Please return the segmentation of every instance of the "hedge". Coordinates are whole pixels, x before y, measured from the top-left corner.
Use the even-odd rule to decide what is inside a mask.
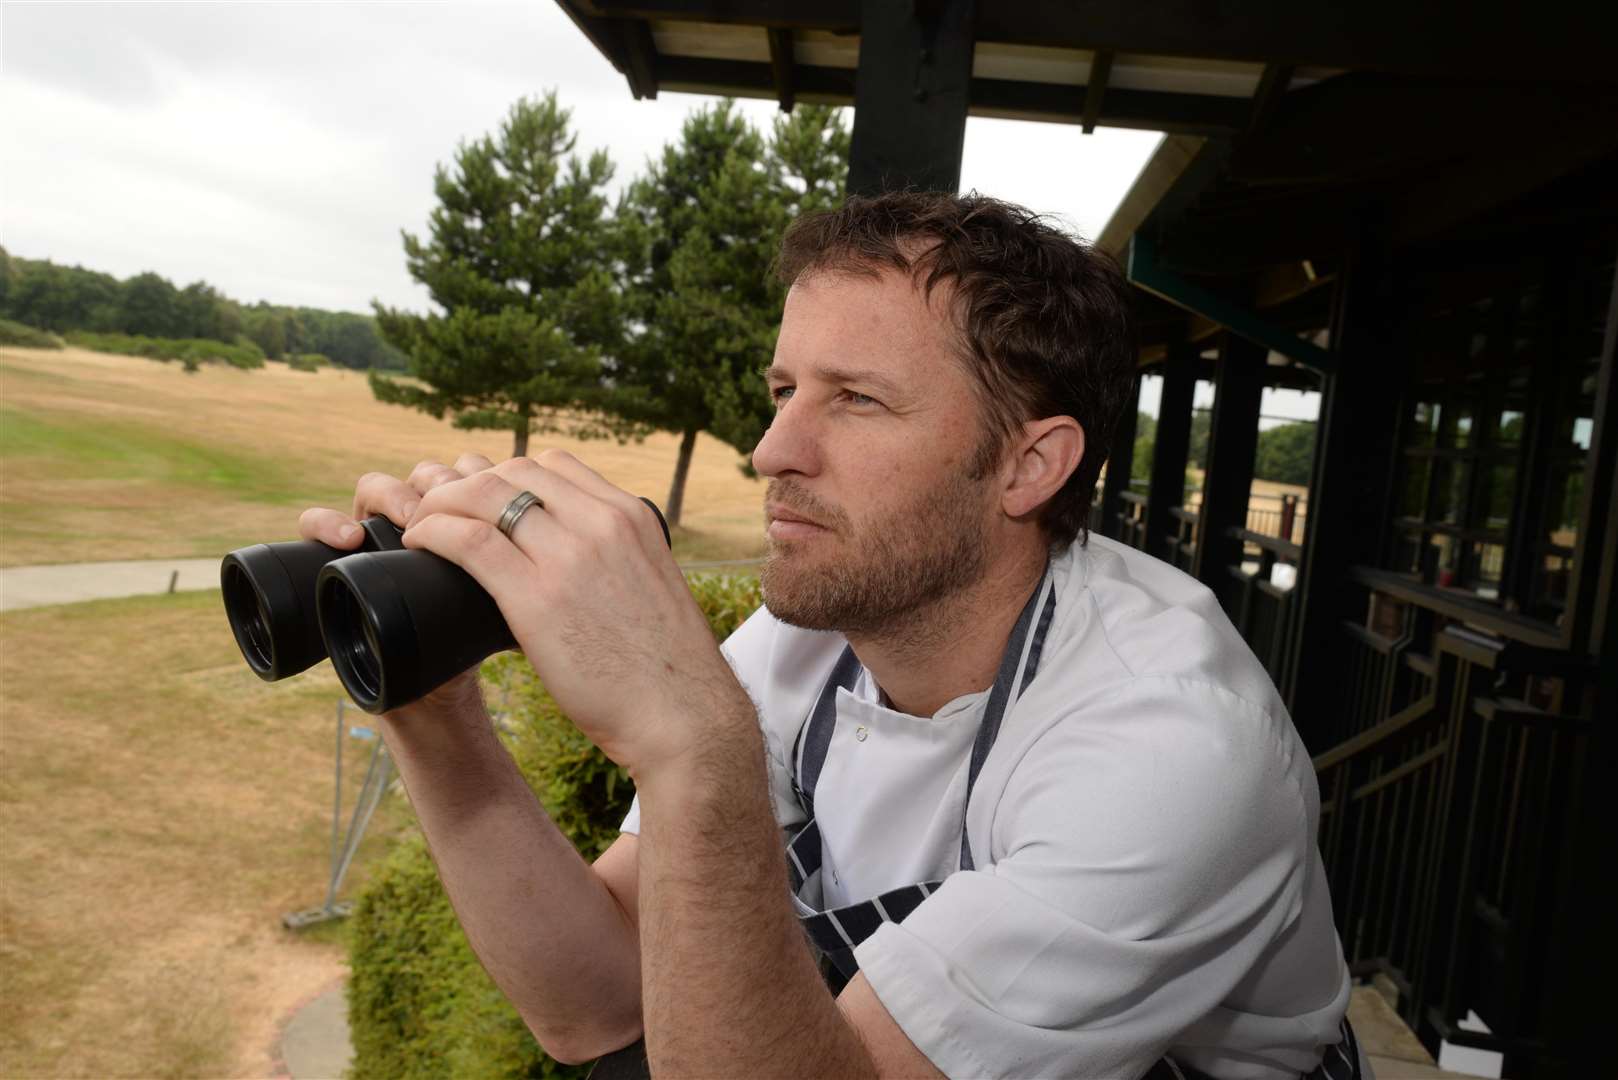
[[[12,320],[0,319],[0,345],[8,345],[32,348],[59,349],[63,348],[63,340],[54,334]]]
[[[416,832],[398,845],[357,900],[350,928],[349,1020],[355,1055],[349,1076],[357,1080],[436,1080],[443,1077],[506,1078],[583,1077],[589,1068],[563,1066],[547,1056],[473,955],[443,890],[423,839]],[[506,653],[486,661],[482,672],[491,710],[517,765],[557,825],[589,860],[614,841],[634,793],[626,771],[609,761],[568,722],[520,653]],[[756,577],[716,573],[691,580],[691,588],[718,639],[726,636],[761,604]]]
[[[201,363],[223,362],[242,369],[258,368],[264,366],[264,354],[256,344],[245,338],[239,338],[235,344],[205,339],[181,339],[153,338],[136,335],[82,331],[71,331],[65,336],[70,344],[97,351],[146,357],[162,361],[180,360],[187,371],[196,371]]]

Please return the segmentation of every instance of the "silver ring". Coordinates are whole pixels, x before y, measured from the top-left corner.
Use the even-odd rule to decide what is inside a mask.
[[[512,533],[522,515],[530,508],[537,505],[541,509],[545,508],[542,500],[531,492],[524,489],[508,503],[502,512],[497,523],[497,529],[509,538],[513,538]]]

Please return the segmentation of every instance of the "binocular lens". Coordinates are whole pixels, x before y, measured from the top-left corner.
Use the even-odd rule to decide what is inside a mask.
[[[224,568],[222,585],[225,603],[241,650],[252,668],[262,677],[274,669],[273,639],[269,627],[269,616],[262,599],[254,588],[247,574],[238,563],[227,563]]]
[[[342,577],[328,576],[320,581],[319,609],[331,620],[328,627],[329,644],[335,644],[331,657],[342,682],[362,708],[368,708],[382,697],[382,651],[372,621],[358,597]]]

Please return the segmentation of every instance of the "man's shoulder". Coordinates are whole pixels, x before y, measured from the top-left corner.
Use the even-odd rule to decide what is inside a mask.
[[[1141,680],[1170,678],[1221,690],[1267,710],[1280,706],[1272,681],[1207,586],[1173,566],[1113,540],[1092,536],[1084,547],[1070,547],[1067,557],[1072,564],[1060,593],[1061,625],[1053,629],[1054,645],[1069,670],[1082,669],[1091,686],[1120,685]]]

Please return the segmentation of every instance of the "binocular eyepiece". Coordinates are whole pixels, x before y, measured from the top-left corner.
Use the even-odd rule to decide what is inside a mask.
[[[431,552],[403,549],[400,530],[382,515],[360,522],[366,538],[358,551],[348,552],[313,540],[260,544],[232,551],[222,562],[220,587],[234,637],[251,669],[265,681],[276,681],[302,672],[329,655],[344,686],[358,707],[375,715],[409,704],[489,656],[517,644],[493,598],[463,569]],[[656,504],[643,498],[657,516],[667,543],[669,528]]]

